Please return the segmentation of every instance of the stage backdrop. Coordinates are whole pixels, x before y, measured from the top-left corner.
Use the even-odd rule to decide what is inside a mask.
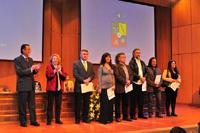
[[[43,32],[43,0],[1,0],[0,3],[0,59],[7,60],[12,60],[17,56],[19,55],[19,50],[22,43],[27,43],[32,45],[32,53],[31,55],[35,61],[42,61],[42,54]]]
[[[102,53],[109,52],[114,60],[114,58],[118,52],[125,52],[127,57],[127,64],[132,57],[132,52],[134,48],[140,48],[142,53],[142,59],[147,63],[150,57],[155,56],[155,28],[154,7],[145,5],[137,4],[132,2],[128,2],[116,0],[82,0],[81,3],[81,48],[87,48],[90,52],[90,61],[93,63],[98,64],[100,61]]]

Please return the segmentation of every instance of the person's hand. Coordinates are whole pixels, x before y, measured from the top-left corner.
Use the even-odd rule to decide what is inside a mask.
[[[70,77],[68,76],[66,76],[66,80],[70,80]]]
[[[34,65],[30,68],[33,70],[39,70],[41,68],[41,64],[37,64],[35,65]]]
[[[174,79],[173,78],[172,82],[178,82],[178,80]]]
[[[101,89],[98,89],[98,93],[101,94]]]
[[[57,71],[60,72],[61,72],[61,65],[58,65],[57,67]]]
[[[140,79],[142,83],[144,83],[146,79],[145,77],[141,77]]]
[[[61,65],[59,65],[57,66],[56,67],[54,70],[56,71],[53,72],[61,72]]]
[[[175,82],[180,83],[182,82],[179,80],[175,80]]]
[[[54,71],[54,74],[57,73],[57,69],[52,70]]]
[[[129,81],[131,80],[127,80],[126,83],[127,86],[129,86],[131,82]]]
[[[89,80],[88,79],[84,79],[86,80],[83,80],[84,84],[88,85],[89,84]]]
[[[159,87],[161,86],[158,84],[156,84],[157,89]]]
[[[181,83],[181,79],[177,79],[177,82],[180,83]]]
[[[115,90],[115,86],[112,86],[112,90],[114,91]]]

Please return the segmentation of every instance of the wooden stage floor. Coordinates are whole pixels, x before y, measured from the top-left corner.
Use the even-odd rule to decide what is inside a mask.
[[[57,125],[53,122],[51,126],[47,126],[45,122],[40,122],[41,126],[39,127],[35,127],[28,125],[28,127],[27,128],[23,128],[19,126],[15,121],[15,123],[1,122],[0,125],[0,132],[3,133],[115,133],[113,132],[129,133],[133,132],[134,133],[147,132],[156,133],[160,131],[160,133],[164,133],[172,127],[175,126],[181,126],[185,128],[195,126],[197,126],[197,124],[200,120],[200,107],[196,107],[188,105],[177,105],[177,111],[178,117],[168,117],[164,116],[164,118],[150,118],[146,120],[139,119],[135,121],[129,122],[125,122],[123,121],[119,123],[115,122],[114,122],[110,124],[104,125],[97,122],[91,122],[90,124],[82,123],[79,125],[74,124],[74,120],[72,119],[63,119],[64,124],[62,125]],[[194,132],[189,132],[192,133]]]

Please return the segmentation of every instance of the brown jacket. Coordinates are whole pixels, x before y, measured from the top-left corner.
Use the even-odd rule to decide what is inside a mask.
[[[124,93],[125,91],[126,79],[126,75],[123,68],[122,64],[117,64],[114,70],[115,78],[115,92],[118,93]],[[129,79],[132,83],[133,76],[129,66],[127,64],[126,66],[128,70],[129,75]]]
[[[147,83],[147,91],[150,92],[157,91],[155,90],[160,88],[158,87],[157,89],[154,79],[154,73],[152,68],[148,67],[147,70],[147,79],[146,77]],[[161,71],[157,66],[156,71],[156,75],[162,75]],[[162,77],[161,80],[159,84],[160,87],[162,83]]]

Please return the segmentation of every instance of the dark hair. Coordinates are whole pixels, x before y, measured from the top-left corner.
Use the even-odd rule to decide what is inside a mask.
[[[156,57],[152,57],[149,59],[148,66],[149,67],[153,67],[152,64],[152,60],[155,59],[156,59]],[[156,66],[157,68],[157,63]]]
[[[87,52],[88,54],[88,50],[86,49],[82,49],[81,52]]]
[[[106,57],[110,57],[111,59],[111,57],[110,53],[107,53],[107,52],[103,54],[100,62],[100,65],[104,65],[106,62]],[[112,67],[112,61],[110,59],[109,65]]]
[[[140,50],[139,48],[135,48],[132,53],[134,54],[137,50],[141,51]]]
[[[173,127],[170,131],[169,133],[186,133],[185,129],[184,129],[180,127]]]
[[[30,46],[30,44],[22,44],[21,47],[21,54],[23,54],[23,50],[27,47],[25,46]]]
[[[125,53],[121,52],[117,54],[115,58],[115,63],[118,64],[119,64],[119,58],[121,55],[125,55]]]
[[[176,61],[174,60],[170,60],[168,63],[168,69],[172,74],[172,69],[171,65],[174,61],[176,65]],[[174,70],[178,75],[179,73],[179,72],[177,68],[177,66],[175,66]]]

